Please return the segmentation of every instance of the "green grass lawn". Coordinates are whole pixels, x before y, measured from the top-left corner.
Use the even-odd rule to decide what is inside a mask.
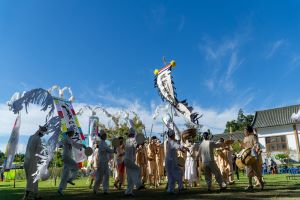
[[[246,199],[296,199],[300,200],[300,179],[296,180],[290,180],[287,184],[286,175],[265,175],[266,186],[264,191],[260,191],[257,188],[253,193],[245,192],[243,188],[247,186],[246,179],[243,175],[240,181],[235,184],[236,185],[229,186],[228,190],[222,193],[218,193],[218,186],[214,186],[215,191],[211,193],[207,192],[204,180],[201,181],[200,187],[190,189],[186,194],[174,195],[168,195],[164,189],[165,185],[163,185],[159,188],[155,189],[149,189],[141,191],[136,191],[134,199],[161,199],[165,200],[172,199],[217,199],[224,200],[229,199],[231,200]],[[124,191],[118,191],[111,188],[109,195],[104,195],[100,193],[95,196],[88,187],[88,178],[82,178],[75,181],[76,185],[74,186],[69,185],[65,193],[64,197],[60,197],[57,193],[57,186],[54,186],[54,182],[50,180],[39,183],[39,187],[40,193],[43,199],[55,200],[63,199],[61,200],[76,199],[80,200],[103,199],[111,200],[109,199],[130,199],[131,197],[124,197]],[[16,181],[16,188],[13,188],[13,181],[9,182],[0,182],[0,200],[17,200],[22,198],[25,185],[25,181]]]

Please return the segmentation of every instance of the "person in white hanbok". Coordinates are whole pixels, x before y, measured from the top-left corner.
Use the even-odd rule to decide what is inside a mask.
[[[188,145],[186,147],[190,150],[187,152],[187,156],[185,162],[185,168],[184,179],[188,181],[190,187],[194,186],[192,185],[197,185],[197,184],[199,181],[197,163],[196,154],[198,150],[199,149],[196,149],[197,146],[190,141],[187,140],[186,144]]]
[[[204,140],[200,143],[199,150],[198,155],[199,155],[203,164],[204,169],[205,179],[206,182],[208,187],[208,191],[211,191],[212,183],[212,175],[214,175],[217,182],[219,186],[221,191],[226,189],[227,185],[224,182],[219,168],[218,167],[214,158],[214,149],[222,147],[226,145],[225,143],[217,143],[213,141],[210,140],[209,135],[211,135],[207,132],[204,132],[203,135]]]
[[[34,182],[34,176],[32,176],[37,170],[37,166],[39,159],[39,157],[35,154],[40,154],[42,149],[42,145],[41,136],[42,138],[46,132],[47,134],[47,127],[43,126],[40,126],[37,132],[29,137],[28,143],[26,149],[24,164],[24,168],[26,177],[26,188],[23,200],[32,199],[41,199],[38,195],[38,181]]]
[[[60,140],[59,146],[62,146],[63,150],[62,160],[63,162],[63,168],[61,177],[61,181],[58,189],[58,193],[63,196],[63,190],[65,190],[67,186],[67,182],[68,183],[72,185],[76,185],[73,181],[77,178],[77,174],[79,169],[78,165],[74,159],[73,158],[72,153],[72,149],[73,147],[77,149],[86,148],[84,145],[75,142],[72,138],[74,136],[75,132],[74,128],[72,127],[71,127],[67,130],[65,138],[61,141]]]
[[[110,149],[107,145],[106,141],[105,140],[107,139],[107,135],[105,131],[103,130],[100,131],[100,136],[101,140],[99,145],[98,154],[99,155],[98,159],[96,175],[96,180],[94,186],[93,191],[95,194],[97,193],[101,183],[102,183],[103,189],[104,194],[108,194],[109,190],[109,168],[108,161],[109,163],[110,154],[117,152],[113,149]]]
[[[167,192],[170,194],[174,194],[175,186],[176,183],[178,183],[178,188],[179,192],[183,191],[184,189],[182,177],[183,173],[178,164],[178,160],[177,153],[178,150],[183,151],[187,151],[189,150],[185,147],[177,143],[175,139],[175,132],[172,130],[168,130],[168,141],[166,147],[166,154],[165,163],[168,181],[167,188]]]
[[[124,160],[127,176],[127,188],[125,192],[126,197],[127,196],[134,196],[133,192],[134,186],[136,186],[138,190],[145,189],[145,187],[142,183],[140,173],[140,168],[136,165],[135,160],[136,162],[136,152],[137,144],[135,138],[135,130],[132,128],[129,129],[128,138],[125,144],[125,155]]]

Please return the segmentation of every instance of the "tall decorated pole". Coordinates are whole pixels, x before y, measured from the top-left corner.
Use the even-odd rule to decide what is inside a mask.
[[[180,101],[177,99],[177,94],[176,94],[172,75],[172,71],[175,66],[176,66],[176,63],[173,59],[170,63],[166,63],[165,59],[164,58],[164,62],[165,66],[163,68],[154,70],[155,77],[154,81],[154,85],[158,90],[159,93],[161,97],[164,102],[168,102],[171,106],[171,112],[169,116],[172,119],[167,119],[168,123],[170,123],[170,120],[173,125],[172,127],[175,128],[174,117],[175,112],[180,115],[193,127],[198,127],[198,121],[199,117],[198,113],[194,112],[192,107],[188,105],[187,101],[186,100]],[[166,127],[170,128],[170,125]]]

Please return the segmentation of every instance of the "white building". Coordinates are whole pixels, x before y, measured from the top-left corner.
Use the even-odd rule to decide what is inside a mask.
[[[294,105],[290,106],[259,111],[256,111],[252,126],[256,129],[258,135],[260,144],[262,144],[263,148],[263,155],[275,155],[281,153],[285,153],[289,152],[290,158],[296,161],[300,161],[300,154],[299,137],[300,123],[294,123],[291,119],[292,113],[297,113],[300,109],[300,105]]]

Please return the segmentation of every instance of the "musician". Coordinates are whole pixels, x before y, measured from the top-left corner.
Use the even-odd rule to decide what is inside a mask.
[[[61,181],[58,189],[58,193],[62,196],[63,196],[63,190],[66,189],[68,183],[72,185],[76,184],[72,181],[77,178],[77,173],[79,169],[77,164],[75,160],[72,157],[72,149],[73,147],[77,149],[85,148],[86,147],[81,144],[77,143],[72,139],[73,135],[74,137],[75,131],[73,127],[69,127],[66,133],[66,137],[59,143],[59,146],[62,146],[63,150],[62,160],[64,164],[63,163],[63,168],[61,177]]]
[[[30,136],[27,144],[24,163],[24,167],[26,178],[26,188],[23,200],[26,200],[30,198],[39,199],[41,198],[38,195],[38,182],[37,180],[34,184],[34,177],[31,175],[34,174],[37,170],[37,166],[39,159],[40,158],[36,156],[37,152],[39,155],[42,149],[42,144],[41,137],[43,137],[47,132],[47,127],[45,126],[39,126],[39,128],[36,132],[36,133]]]
[[[175,132],[172,130],[168,130],[167,135],[168,133],[168,138],[165,162],[166,169],[168,181],[167,192],[170,194],[174,194],[174,192],[176,181],[178,185],[179,192],[184,191],[183,183],[182,178],[182,171],[179,166],[178,164],[177,153],[178,150],[183,151],[187,151],[189,150],[185,147],[177,143],[175,139]]]
[[[144,145],[138,145],[136,157],[136,162],[139,167],[140,167],[141,175],[141,179],[143,184],[147,183],[148,171],[147,165],[148,167],[147,150],[145,143]]]
[[[240,141],[240,144],[243,149],[251,149],[252,153],[253,156],[258,155],[259,150],[260,152],[260,147],[258,141],[258,139],[254,134],[252,126],[247,126],[246,128],[245,126],[244,133],[245,137],[243,142]],[[252,178],[255,176],[257,177],[259,183],[262,190],[263,190],[264,186],[264,182],[262,180],[262,176],[259,170],[259,168],[263,168],[262,167],[260,162],[255,162],[251,165],[249,165],[245,167],[248,178],[249,184],[247,188],[245,188],[246,190],[251,191],[253,190]]]
[[[157,162],[156,160],[158,152],[157,148],[157,144],[156,143],[157,138],[156,136],[152,136],[148,145],[147,150],[148,160],[149,178],[149,183],[150,185],[154,185],[156,187],[158,183],[157,180]]]
[[[165,157],[164,146],[163,142],[162,144],[159,139],[156,140],[157,150],[156,159],[157,171],[158,183],[160,184],[164,175],[164,161]]]
[[[214,158],[214,150],[215,148],[219,148],[226,145],[225,143],[217,143],[210,140],[208,132],[204,132],[203,135],[203,139],[204,139],[200,145],[198,153],[203,164],[205,176],[205,179],[208,187],[208,191],[211,191],[212,179],[212,175],[213,173],[216,179],[216,180],[219,185],[221,191],[226,189],[226,183],[224,183],[219,169]]]
[[[131,127],[128,132],[128,139],[126,140],[125,147],[125,155],[124,160],[127,176],[127,188],[125,192],[126,197],[127,196],[134,196],[133,191],[134,185],[139,189],[137,190],[145,189],[145,187],[142,183],[140,177],[140,168],[135,164],[136,156],[136,152],[137,144],[135,138],[135,130]]]
[[[116,148],[116,168],[117,174],[115,179],[115,183],[114,184],[115,188],[121,189],[121,188],[124,183],[125,168],[124,159],[125,152],[124,139],[123,137],[119,137],[118,140],[119,138],[120,143],[119,147]]]
[[[232,159],[232,149],[230,145],[225,145],[227,146],[222,147],[217,150],[218,154],[218,158],[219,166],[223,179],[226,183],[230,185],[234,183],[233,168]],[[224,138],[220,138],[219,142],[222,143],[226,142],[225,141]]]
[[[108,163],[110,159],[110,154],[117,152],[113,149],[109,148],[106,142],[107,136],[106,132],[102,129],[100,131],[100,138],[101,140],[99,146],[98,155],[98,162],[96,174],[96,180],[94,185],[93,192],[96,194],[98,191],[100,184],[102,184],[104,194],[108,194],[109,190],[109,168]]]

